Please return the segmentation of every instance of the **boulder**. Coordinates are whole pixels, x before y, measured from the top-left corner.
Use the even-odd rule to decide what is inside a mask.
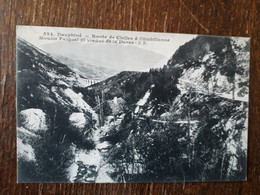
[[[30,144],[26,143],[19,138],[17,138],[17,157],[20,159],[21,158],[27,161],[35,161],[36,159],[35,160],[35,155],[34,150]]]
[[[19,125],[28,130],[34,132],[40,131],[44,131],[47,130],[46,118],[46,114],[40,109],[32,108],[24,110],[22,110],[19,114]]]
[[[46,114],[40,109],[32,108],[28,109],[26,109],[21,111],[18,116],[19,126],[18,124],[17,131],[17,154],[18,158],[21,158],[27,161],[35,161],[35,154],[32,145],[34,141],[37,137],[37,132],[47,130],[46,118]]]
[[[69,117],[69,122],[72,127],[83,129],[88,123],[89,125],[89,120],[87,120],[84,113],[79,112],[76,112],[72,113]]]

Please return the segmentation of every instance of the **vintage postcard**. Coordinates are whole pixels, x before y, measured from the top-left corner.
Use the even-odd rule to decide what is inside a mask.
[[[250,38],[208,36],[180,34],[142,32],[52,27],[17,26],[16,48],[17,52],[17,183],[101,183],[188,182],[223,181],[245,181],[247,177],[247,153],[249,74]]]

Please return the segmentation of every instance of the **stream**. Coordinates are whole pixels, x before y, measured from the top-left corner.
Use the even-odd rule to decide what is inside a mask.
[[[72,149],[75,156],[74,161],[68,170],[69,174],[68,175],[71,182],[80,183],[80,182],[87,183],[112,183],[116,182],[108,174],[113,172],[113,167],[108,163],[106,159],[106,155],[110,149],[111,145],[107,141],[101,142],[101,138],[105,136],[110,130],[112,126],[121,124],[122,119],[117,119],[113,124],[106,122],[102,127],[96,127],[92,135],[92,138],[95,144],[95,149],[90,150],[78,149],[73,143]]]

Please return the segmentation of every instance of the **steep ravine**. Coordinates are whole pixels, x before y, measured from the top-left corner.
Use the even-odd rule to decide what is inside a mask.
[[[20,181],[37,182],[73,182],[77,183],[99,182],[136,182],[151,181],[156,178],[159,182],[166,181],[198,180],[199,181],[243,178],[247,167],[243,164],[246,157],[247,142],[248,74],[248,61],[238,63],[237,69],[230,69],[230,63],[241,58],[249,59],[248,53],[241,47],[236,57],[229,39],[220,41],[218,50],[206,46],[212,41],[207,38],[198,38],[193,40],[193,44],[183,46],[163,68],[149,71],[145,73],[137,72],[122,72],[101,82],[88,86],[86,79],[55,59],[22,40],[18,41],[18,95],[17,99],[18,107],[18,129],[17,137],[19,174],[25,177]],[[202,49],[192,48],[200,42],[204,43]],[[192,147],[193,153],[189,154]]]

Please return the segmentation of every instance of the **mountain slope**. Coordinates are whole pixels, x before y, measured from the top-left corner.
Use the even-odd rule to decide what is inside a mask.
[[[65,64],[73,70],[79,74],[83,76],[88,79],[92,79],[96,81],[100,81],[110,77],[114,75],[120,71],[116,70],[115,70],[108,68],[98,66],[94,66],[84,62],[80,60],[76,60],[65,56],[63,55],[54,55],[56,59],[60,61],[61,63]]]
[[[17,39],[17,111],[18,119],[17,124],[18,144],[18,181],[23,182],[69,182],[70,176],[68,171],[78,153],[75,149],[79,150],[87,155],[95,148],[92,133],[96,124],[98,121],[98,117],[94,110],[83,100],[83,96],[81,92],[76,93],[72,87],[82,87],[83,77],[72,70],[67,66],[54,59],[48,54],[40,50],[22,39]],[[96,172],[97,167],[90,165],[84,165],[86,169],[92,170],[92,172]],[[77,158],[79,163],[84,159]],[[79,118],[73,116],[80,116],[80,122]],[[92,176],[89,180],[93,180]]]
[[[114,44],[105,44],[89,43],[85,45],[84,44],[80,45],[71,43],[68,49],[68,44],[64,42],[60,42],[56,43],[48,44],[41,46],[45,51],[56,56],[65,56],[71,59],[77,59],[91,65],[105,67],[120,71],[148,71],[150,67],[158,67],[158,63],[163,59],[167,59],[163,55],[144,49],[130,45]],[[72,53],[71,50],[76,51]],[[118,58],[121,59],[119,62]]]
[[[162,69],[152,70],[148,73],[139,75],[143,80],[135,83],[128,96],[135,97],[133,93],[139,92],[138,98],[132,98],[128,103],[128,110],[119,127],[109,133],[107,140],[114,144],[110,154],[110,162],[123,177],[115,174],[114,176],[117,181],[143,182],[154,181],[158,182],[181,181],[209,181],[232,180],[246,180],[247,123],[248,102],[249,44],[247,39],[241,42],[233,38],[211,37],[199,36],[179,48],[166,65]],[[109,88],[108,93],[112,94],[125,88],[124,81],[120,83],[111,93]],[[126,97],[125,93],[118,94],[122,97]]]

